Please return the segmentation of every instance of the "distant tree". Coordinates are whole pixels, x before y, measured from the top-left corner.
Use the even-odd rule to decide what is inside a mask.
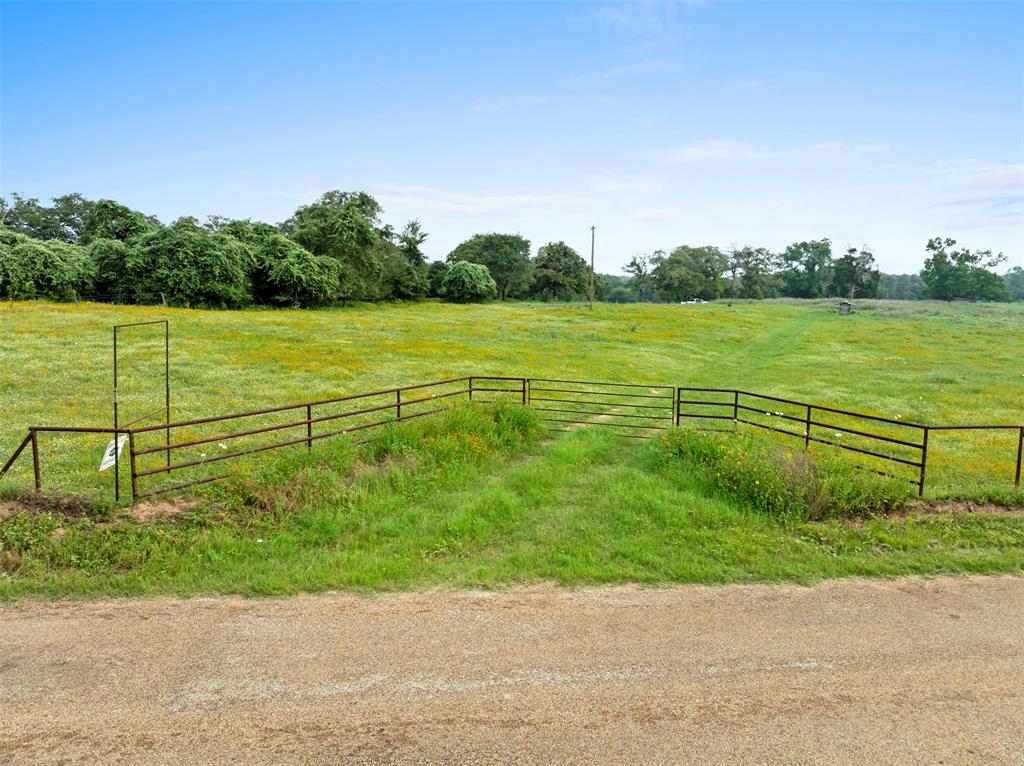
[[[211,308],[229,308],[247,305],[253,301],[249,276],[255,265],[255,258],[251,249],[235,238],[223,232],[212,233],[202,228],[194,218],[184,217],[167,226],[151,232],[135,242],[127,250],[123,273],[120,278],[123,291],[134,294],[136,303],[164,301],[171,305]]]
[[[424,297],[429,292],[429,284],[426,278],[426,269],[424,265],[418,268],[413,265],[405,254],[396,250],[381,257],[383,271],[382,276],[383,297],[391,299],[410,300]]]
[[[875,265],[873,254],[864,247],[859,251],[851,246],[842,257],[835,259],[831,284],[829,290],[831,295],[849,298],[874,298],[878,296],[880,274]]]
[[[699,247],[679,246],[666,256],[660,254],[652,259],[653,269],[652,273],[658,291],[668,300],[677,301],[697,299],[712,300],[722,296],[727,288],[722,276],[726,266],[726,260],[717,248],[710,246]]]
[[[452,265],[460,261],[466,261],[483,265],[488,269],[496,285],[498,298],[503,300],[521,293],[527,286],[530,274],[530,242],[519,235],[490,233],[476,235],[457,246],[447,257],[448,263]]]
[[[441,286],[449,268],[448,264],[443,261],[433,261],[428,264],[427,271],[428,295],[432,297],[441,297]]]
[[[733,297],[755,299],[769,298],[778,296],[780,291],[779,279],[772,274],[776,257],[766,249],[747,246],[738,250],[734,249],[730,255],[730,269],[733,280],[730,293]]]
[[[415,269],[421,270],[426,268],[426,260],[421,247],[428,237],[427,233],[423,231],[420,221],[414,219],[408,222],[397,237],[399,247],[401,252]]]
[[[43,241],[0,227],[0,296],[17,299],[47,298],[53,300],[67,300],[92,293],[95,276],[95,265],[84,248],[57,240]]]
[[[932,238],[925,247],[931,255],[926,259],[921,275],[928,297],[940,300],[962,299],[992,301],[1005,301],[1010,299],[1005,283],[1001,277],[989,270],[1006,260],[1004,255],[993,256],[991,251],[971,251],[965,247],[955,251],[956,239]]]
[[[111,239],[127,242],[137,239],[160,228],[160,222],[155,218],[134,210],[112,200],[102,199],[94,202],[85,219],[80,239],[83,245],[98,239]]]
[[[275,227],[268,224],[246,220],[211,219],[203,228],[232,237],[247,247],[252,255],[250,277],[254,301],[264,304],[311,307],[329,304],[337,298],[340,290],[340,265],[331,257],[313,254],[297,243],[287,238]]]
[[[628,303],[632,299],[628,288],[629,280],[626,276],[603,274],[595,274],[595,300],[599,301],[619,303]]]
[[[316,202],[299,208],[280,228],[291,239],[315,255],[329,257],[337,261],[339,276],[339,296],[343,300],[375,297],[380,291],[383,268],[380,258],[382,238],[376,225],[381,208],[371,196],[361,192],[351,193],[332,191],[321,196]]]
[[[652,263],[667,256],[663,251],[657,251],[650,256],[644,255],[636,255],[622,269],[629,276],[628,288],[634,301],[654,301],[656,289],[652,269]]]
[[[921,300],[925,298],[925,285],[918,274],[889,274],[881,273],[880,278],[878,297],[886,299],[911,300]]]
[[[832,283],[833,265],[831,243],[827,237],[823,239],[793,243],[780,256],[782,268],[779,274],[783,287],[783,294],[790,297],[815,298],[826,296]]]
[[[95,204],[78,193],[74,193],[52,198],[50,206],[42,205],[36,198],[26,198],[14,192],[11,203],[5,201],[0,211],[0,220],[12,230],[39,240],[57,240],[74,244],[80,241],[87,217]]]
[[[440,291],[442,296],[452,301],[461,303],[482,301],[497,296],[497,286],[486,266],[468,261],[455,261],[448,270],[443,280]]]
[[[1005,274],[1003,278],[1006,289],[1012,300],[1017,301],[1024,300],[1024,270],[1020,267],[1013,267]]]
[[[589,267],[584,259],[572,248],[562,241],[547,244],[539,248],[534,264],[532,279],[530,287],[530,295],[541,300],[555,300],[570,301],[585,298],[589,293]]]

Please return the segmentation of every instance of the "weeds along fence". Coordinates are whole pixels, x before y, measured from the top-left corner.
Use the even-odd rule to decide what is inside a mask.
[[[552,431],[564,431],[593,426],[609,427],[629,438],[648,439],[669,428],[690,425],[706,430],[736,431],[741,429],[768,431],[808,451],[821,450],[849,455],[861,468],[915,485],[920,496],[924,496],[930,456],[935,454],[937,434],[976,432],[986,437],[981,446],[943,456],[943,461],[965,470],[973,463],[1000,464],[996,478],[1020,486],[1024,433],[1022,424],[936,425],[911,422],[743,390],[543,378],[472,375],[249,411],[152,425],[111,428],[33,426],[0,471],[0,477],[12,467],[22,453],[30,450],[35,489],[43,488],[42,441],[57,434],[113,437],[126,440],[132,502],[220,480],[230,475],[222,466],[267,451],[293,447],[311,450],[318,441],[437,414],[462,401],[488,402],[503,399],[519,402],[535,410]],[[115,475],[126,461],[123,456],[114,467]]]

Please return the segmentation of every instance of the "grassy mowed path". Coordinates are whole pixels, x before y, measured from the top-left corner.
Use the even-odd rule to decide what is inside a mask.
[[[1006,572],[1024,573],[1024,517],[985,515],[786,524],[749,511],[727,499],[709,496],[699,477],[684,472],[652,444],[640,445],[605,431],[589,430],[535,443],[512,455],[488,455],[459,466],[412,470],[399,464],[365,472],[333,471],[330,454],[297,457],[298,465],[255,485],[273,492],[272,510],[255,512],[248,519],[199,517],[154,524],[70,524],[57,542],[47,543],[50,527],[31,528],[47,558],[30,553],[16,573],[0,576],[0,598],[226,592],[259,595],[343,588],[369,591],[430,587],[489,587],[548,580],[566,584],[812,580],[836,576]]]

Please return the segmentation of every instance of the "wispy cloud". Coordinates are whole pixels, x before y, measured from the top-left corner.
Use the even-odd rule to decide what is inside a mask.
[[[589,203],[585,198],[567,195],[551,195],[521,194],[505,195],[473,194],[447,191],[426,186],[412,185],[393,185],[381,184],[375,187],[383,191],[375,196],[385,205],[408,205],[426,213],[446,213],[476,215],[504,213],[527,209],[576,206]]]
[[[715,139],[694,142],[663,151],[665,161],[671,164],[684,164],[713,161],[741,161],[804,157],[831,158],[882,151],[887,147],[880,145],[864,145],[830,141],[784,148],[762,147],[746,142],[727,139]]]
[[[620,176],[596,175],[586,179],[587,186],[594,191],[619,193],[624,192],[643,192],[652,191],[662,186],[662,180],[654,176]]]
[[[648,208],[646,209],[640,209],[628,212],[626,217],[631,220],[640,221],[656,221],[669,220],[677,214],[674,210],[665,208]]]
[[[959,185],[969,188],[1004,189],[1014,189],[1024,194],[1024,164],[1007,164],[978,168],[963,174],[959,181]]]
[[[672,30],[679,24],[679,7],[685,5],[702,5],[707,4],[702,0],[634,0],[625,2],[604,2],[588,6],[579,18],[584,21],[635,34],[662,34]]]

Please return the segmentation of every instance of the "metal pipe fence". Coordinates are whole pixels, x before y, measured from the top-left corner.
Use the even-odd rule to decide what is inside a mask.
[[[441,413],[459,401],[486,403],[504,397],[535,410],[551,431],[569,431],[579,427],[596,426],[612,428],[629,438],[650,439],[673,427],[693,423],[703,430],[735,431],[742,427],[762,430],[802,442],[804,451],[815,445],[858,455],[866,470],[916,485],[919,496],[924,496],[928,470],[929,438],[934,432],[1003,431],[1016,434],[1014,485],[1019,487],[1024,446],[1024,424],[929,425],[733,388],[714,388],[508,376],[472,375],[280,406],[151,425],[108,428],[34,425],[0,470],[0,477],[31,447],[35,490],[42,489],[40,433],[109,434],[128,441],[132,502],[226,478],[229,472],[198,476],[183,476],[193,469],[288,447],[303,446],[308,450],[321,440]],[[173,472],[180,481],[152,485]]]

